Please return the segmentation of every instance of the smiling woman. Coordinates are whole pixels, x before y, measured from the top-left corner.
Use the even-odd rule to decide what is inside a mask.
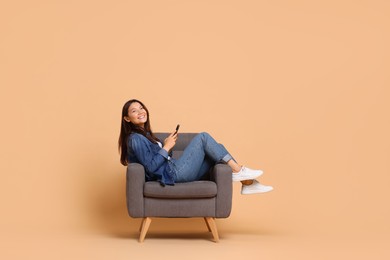
[[[126,165],[130,162],[134,162],[142,164],[145,168],[146,172],[146,181],[158,180],[163,185],[174,185],[175,182],[189,182],[202,179],[216,162],[223,161],[232,168],[232,181],[241,181],[243,185],[240,193],[247,194],[264,193],[272,190],[272,186],[264,186],[255,179],[264,173],[260,170],[253,170],[237,163],[223,145],[216,142],[214,138],[207,133],[203,132],[194,137],[186,148],[181,156],[177,159],[172,158],[170,152],[175,145],[178,137],[178,132],[171,133],[162,143],[154,134],[150,125],[149,111],[141,101],[133,99],[125,103],[122,110],[121,127],[121,131],[118,144],[121,155],[121,164]]]
[[[147,120],[148,116],[146,111],[143,105],[142,105],[138,102],[133,102],[130,106],[128,110],[128,116],[125,116],[124,118],[126,122],[133,122],[133,124],[139,126],[143,128],[145,123]]]

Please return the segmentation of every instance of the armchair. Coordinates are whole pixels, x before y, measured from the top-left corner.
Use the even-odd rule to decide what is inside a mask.
[[[185,218],[200,217],[204,218],[208,229],[212,234],[215,242],[219,241],[218,233],[215,221],[216,218],[226,218],[230,215],[232,204],[232,179],[230,167],[225,164],[216,164],[210,171],[209,176],[202,180],[184,183],[177,183],[173,186],[166,185],[165,187],[161,186],[159,182],[155,181],[145,182],[145,169],[141,164],[135,163],[129,163],[127,170],[126,189],[127,207],[129,215],[134,218],[143,218],[140,230],[139,242],[143,242],[150,225],[152,218]],[[181,133],[173,150],[173,158],[179,158],[196,133]],[[160,140],[164,140],[168,135],[168,133],[157,133],[156,135]]]

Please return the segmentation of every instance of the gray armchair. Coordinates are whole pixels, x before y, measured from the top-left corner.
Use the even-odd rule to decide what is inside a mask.
[[[218,233],[214,218],[226,218],[230,215],[232,203],[232,179],[230,167],[225,164],[216,164],[211,170],[208,176],[203,180],[185,183],[177,183],[173,186],[166,185],[165,187],[161,186],[159,182],[155,181],[145,182],[145,171],[143,165],[136,163],[129,163],[127,170],[127,182],[126,189],[128,214],[134,218],[143,218],[140,230],[139,242],[143,242],[151,222],[151,217],[176,218],[203,217],[206,223],[209,232],[212,232],[215,242],[219,241]],[[184,149],[197,133],[180,133],[178,140],[173,150],[173,157],[178,158],[182,154]],[[164,140],[168,135],[168,133],[157,133],[156,135],[160,140]]]

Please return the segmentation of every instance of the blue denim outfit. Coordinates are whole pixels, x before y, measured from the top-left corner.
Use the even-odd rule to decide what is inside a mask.
[[[138,133],[131,133],[128,139],[128,162],[140,163],[144,166],[146,175],[146,181],[159,180],[163,184],[173,185],[175,181],[175,174],[171,160],[173,160],[168,154],[168,152],[160,147],[158,144],[155,144],[150,141],[144,136]]]
[[[129,138],[128,145],[128,161],[141,163],[145,167],[146,173],[146,180],[159,180],[163,185],[167,184],[172,185],[176,182],[188,182],[198,180],[202,178],[216,162],[221,161],[228,162],[232,157],[223,145],[216,142],[208,133],[202,132],[194,137],[184,151],[180,158],[176,159],[170,157],[167,151],[163,149],[157,144],[150,142],[147,138],[140,134],[136,133],[132,133]]]

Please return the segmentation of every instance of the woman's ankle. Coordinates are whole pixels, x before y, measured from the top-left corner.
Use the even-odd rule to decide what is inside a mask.
[[[244,185],[249,185],[253,184],[253,180],[244,180],[246,181],[242,181],[240,182]]]
[[[242,166],[238,164],[238,163],[231,159],[231,161],[230,159],[227,163],[230,167],[231,168],[233,173],[237,173],[241,170]]]
[[[231,167],[232,169],[233,174],[236,174],[240,172],[242,168],[242,166],[238,165],[238,167]]]

